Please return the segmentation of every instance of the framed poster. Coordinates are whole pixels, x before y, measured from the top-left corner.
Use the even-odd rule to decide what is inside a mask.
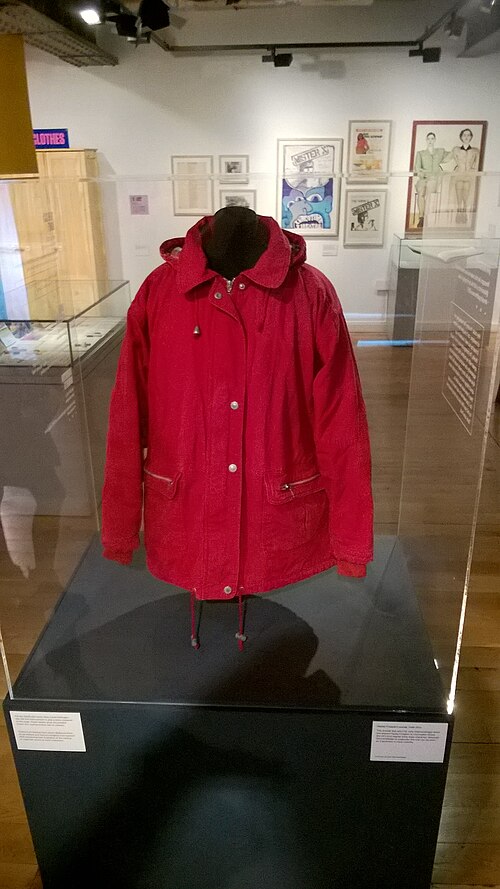
[[[382,246],[384,239],[386,204],[387,198],[387,190],[346,189],[345,202],[344,246]]]
[[[343,139],[301,139],[299,140],[278,140],[277,215],[278,220],[282,228],[297,231],[306,236],[338,237],[339,217],[340,175],[342,164]]]
[[[381,181],[386,182],[388,177],[391,124],[390,120],[372,121],[360,121],[350,120],[349,125],[348,154],[348,176],[351,181],[358,179],[365,181]]]
[[[423,225],[428,233],[472,236],[475,226],[475,217],[479,188],[479,180],[476,173],[482,170],[487,128],[487,120],[464,120],[456,121],[425,120],[413,122],[410,167],[414,174],[408,185],[405,231],[407,236],[421,237]]]
[[[213,161],[211,156],[172,156],[172,177],[180,177],[173,179],[173,209],[174,215],[191,215],[201,216],[213,213],[213,189],[211,176],[213,171]]]
[[[232,206],[236,206],[248,208],[256,212],[256,190],[248,189],[226,188],[220,190],[220,208]]]
[[[232,182],[248,183],[249,161],[249,155],[219,155],[219,162],[220,182]]]

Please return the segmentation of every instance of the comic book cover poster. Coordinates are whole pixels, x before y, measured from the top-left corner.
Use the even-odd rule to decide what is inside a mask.
[[[340,177],[342,158],[342,140],[336,139],[314,140],[278,140],[278,178],[277,215],[282,228],[297,231],[306,236],[338,236]]]

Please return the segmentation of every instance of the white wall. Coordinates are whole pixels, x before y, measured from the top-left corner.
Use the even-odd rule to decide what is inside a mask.
[[[391,119],[393,123],[391,166],[395,172],[408,170],[413,119],[485,119],[489,121],[484,169],[500,170],[500,106],[495,85],[500,67],[498,55],[475,59],[459,59],[445,50],[440,64],[423,64],[419,58],[409,58],[407,50],[331,51],[296,54],[292,66],[285,70],[261,63],[259,54],[233,54],[205,57],[174,57],[154,45],[135,47],[116,37],[107,38],[107,47],[122,57],[118,67],[77,69],[33,48],[27,47],[28,82],[34,127],[68,126],[72,147],[99,148],[102,173],[130,178],[117,184],[121,232],[113,232],[113,239],[120,238],[124,259],[124,272],[134,287],[158,262],[157,247],[163,238],[183,234],[195,219],[173,216],[170,181],[144,181],[144,177],[169,175],[171,154],[248,154],[258,190],[258,212],[276,216],[275,179],[278,137],[347,137],[348,119]],[[376,292],[375,281],[387,280],[388,254],[393,232],[403,233],[407,179],[395,176],[390,183],[385,249],[345,249],[339,237],[337,256],[323,256],[323,241],[308,239],[309,261],[321,268],[334,282],[347,312],[384,313],[385,295]],[[129,193],[149,193],[152,212],[151,217],[130,217],[128,209]],[[499,178],[491,180],[490,207],[481,223],[485,234],[498,211]]]

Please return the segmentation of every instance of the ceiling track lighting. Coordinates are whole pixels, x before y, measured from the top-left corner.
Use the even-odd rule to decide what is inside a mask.
[[[440,61],[441,53],[441,47],[423,47],[422,42],[417,49],[413,49],[409,51],[409,57],[421,57],[424,63],[436,63]]]
[[[101,13],[94,8],[90,8],[80,11],[80,14],[88,24],[98,24],[102,22],[110,22],[115,25],[118,35],[136,43],[150,43],[151,33],[168,27],[170,23],[169,8],[162,0],[142,0],[136,16],[120,3],[113,0],[104,0]]]
[[[84,22],[89,25],[96,25],[101,23],[101,19],[100,12],[94,7],[90,8],[85,8],[80,10],[79,13]]]
[[[289,67],[293,61],[293,57],[292,53],[277,53],[276,48],[270,48],[269,54],[262,56],[262,62],[267,63],[273,63],[274,67]]]
[[[450,39],[459,39],[463,32],[465,24],[465,20],[455,12],[454,12],[447,23],[444,27],[444,33],[447,34]]]

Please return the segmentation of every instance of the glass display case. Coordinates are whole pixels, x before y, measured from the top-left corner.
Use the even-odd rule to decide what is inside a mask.
[[[395,234],[393,236],[389,259],[387,311],[387,331],[392,340],[401,344],[411,343],[414,337],[415,315],[418,291],[419,274],[421,255],[421,241],[416,239],[408,239]]]
[[[395,234],[390,251],[388,282],[387,321],[387,330],[395,344],[411,344],[415,336],[415,327],[419,281],[419,275],[422,263],[422,254],[424,249],[427,256],[433,256],[442,263],[463,260],[468,266],[491,262],[490,248],[495,238],[456,238],[443,238],[427,237],[425,233],[421,239],[403,237]],[[487,299],[491,312],[493,304],[491,293]],[[488,286],[494,288],[495,282],[491,281]]]
[[[377,541],[374,561],[365,580],[355,583],[332,572],[310,578],[295,590],[268,591],[264,602],[294,603],[294,615],[311,627],[319,644],[314,660],[339,688],[340,706],[441,707],[449,701],[461,607],[431,594],[435,581],[413,576],[413,559],[404,555],[403,541],[408,541],[408,517],[415,513],[431,517],[425,499],[434,484],[428,461],[418,462],[424,408],[429,411],[427,441],[436,456],[442,443],[446,457],[436,470],[450,497],[464,491],[462,468],[465,462],[470,477],[469,506],[475,501],[482,474],[482,451],[470,441],[483,440],[496,361],[498,239],[486,236],[437,238],[424,227],[419,238],[390,237],[384,256],[372,247],[363,247],[366,263],[354,263],[362,279],[370,262],[378,275],[386,257],[390,270],[386,313],[373,323],[374,315],[356,311],[355,297],[342,294],[343,263],[351,262],[352,245],[338,261],[339,292],[351,329],[370,419]],[[3,290],[4,317],[0,329],[0,380],[3,405],[6,464],[4,483],[8,492],[17,487],[33,492],[36,516],[95,516],[83,562],[73,564],[74,582],[88,574],[94,581],[85,584],[86,619],[78,622],[81,649],[92,640],[92,627],[109,622],[112,602],[122,620],[142,607],[151,615],[138,636],[144,641],[158,622],[154,609],[171,607],[182,592],[149,576],[139,554],[135,572],[100,557],[98,504],[103,471],[108,401],[130,293],[125,281],[72,281],[56,279],[31,281],[28,300],[25,285]],[[157,262],[155,253],[163,237],[193,223],[173,216],[165,227],[165,210],[173,200],[173,177],[164,180],[112,181],[114,206],[118,207],[125,251],[123,261],[136,285]],[[79,679],[80,694],[108,699],[165,700],[175,695],[176,671],[167,658],[162,660],[162,682],[148,685],[149,665],[136,665],[129,647],[112,663],[103,647],[107,667],[100,672],[100,687],[84,670]],[[53,613],[44,608],[50,624],[14,687],[13,696],[30,695],[30,679],[74,623],[72,586]],[[472,508],[461,510],[460,543],[452,570],[455,595],[466,587],[466,564],[475,525]],[[472,315],[480,326],[481,360],[470,383],[456,375],[474,359],[458,350]],[[435,523],[435,536],[423,535],[432,564],[456,521],[444,522],[451,509]],[[154,193],[146,215],[125,215],[131,192]],[[248,173],[248,185],[264,196],[277,186],[271,175]],[[331,586],[336,593],[325,605],[332,613],[328,621],[319,606],[311,614],[311,600]],[[386,611],[402,620],[401,636],[393,636],[379,622]],[[386,186],[393,200],[403,197],[407,181],[391,176]],[[413,353],[390,358],[391,342],[412,343]],[[308,252],[328,271],[317,250],[319,244],[306,228]],[[463,428],[468,448],[454,460],[449,457],[459,445]],[[58,680],[56,697],[72,697],[59,672]],[[106,219],[108,181],[99,184]],[[382,387],[372,388],[372,367],[382,375]],[[4,494],[3,512],[15,510],[11,494]],[[379,428],[380,390],[387,422]],[[36,571],[26,579],[36,600]],[[386,671],[385,658],[401,665],[401,670]],[[487,229],[488,207],[480,218],[474,224]],[[474,397],[465,404],[463,391],[472,384]],[[172,619],[166,615],[160,625],[172,633]],[[393,323],[392,339],[385,339],[385,326]],[[9,640],[9,621],[3,620],[4,639]],[[99,661],[94,650],[88,666],[92,669]],[[387,435],[392,441],[392,453],[387,461]],[[102,583],[109,589],[105,602],[101,596]],[[397,395],[392,374],[400,375]],[[421,388],[429,388],[420,406]],[[51,470],[43,466],[51,453]],[[422,682],[418,662],[428,679]],[[10,234],[3,253],[12,247]],[[44,686],[37,673],[36,688]],[[340,175],[335,188],[344,187]]]
[[[279,736],[285,770],[296,768],[304,775],[316,766],[311,749],[348,764],[328,787],[330,803],[347,775],[344,791],[358,796],[359,825],[349,835],[369,837],[373,809],[384,796],[385,772],[371,770],[377,755],[370,752],[376,726],[397,724],[399,733],[436,727],[424,771],[398,772],[397,802],[381,817],[380,868],[388,866],[391,830],[404,833],[405,807],[412,807],[406,849],[413,849],[412,823],[420,819],[428,875],[432,860],[450,742],[455,690],[487,434],[498,381],[500,292],[498,284],[500,241],[491,235],[489,206],[478,207],[474,237],[433,238],[423,225],[421,238],[405,239],[386,232],[401,229],[407,180],[390,175],[379,208],[400,206],[398,225],[386,225],[382,249],[360,241],[356,250],[328,251],[327,235],[316,241],[303,229],[310,261],[335,283],[349,326],[368,412],[375,503],[375,554],[365,579],[340,576],[335,567],[263,595],[248,597],[247,618],[250,626],[243,653],[233,641],[238,618],[238,601],[202,603],[203,647],[197,652],[190,646],[190,593],[176,584],[151,577],[142,546],[129,567],[103,558],[98,507],[105,454],[106,419],[129,292],[124,281],[87,285],[94,289],[90,307],[75,313],[65,307],[81,297],[82,282],[58,282],[51,318],[8,314],[0,329],[0,395],[7,457],[0,511],[5,545],[0,613],[8,713],[47,712],[85,714],[96,772],[106,760],[111,788],[115,776],[110,750],[119,757],[129,741],[153,750],[164,732],[166,754],[189,770],[172,732],[188,738],[194,761],[205,763],[226,742],[236,750],[235,759],[274,769],[270,739]],[[180,238],[195,220],[173,215],[173,178],[101,182],[104,207],[112,190],[121,228],[124,268],[133,290],[160,261],[156,250],[166,237]],[[248,173],[245,189],[255,194],[261,215],[276,215],[276,175]],[[324,873],[335,867],[339,886],[348,884],[342,876],[342,829],[321,850]],[[286,738],[301,737],[300,770]],[[6,291],[6,303],[20,304],[22,292]],[[131,196],[149,213],[130,214]],[[387,761],[417,763],[397,751]],[[235,765],[225,747],[224,774]],[[363,301],[370,287],[376,312]],[[41,802],[33,816],[42,832]],[[334,184],[340,194],[346,184],[340,174]],[[53,383],[53,392],[41,392],[40,383]],[[425,887],[425,875],[408,885]],[[333,816],[325,801],[324,824]],[[127,749],[126,771],[135,752]],[[19,756],[18,768],[32,767]]]
[[[96,485],[102,484],[103,452],[107,422],[106,403],[101,399],[111,386],[130,296],[127,281],[51,281],[38,281],[33,290],[40,296],[38,313],[36,301],[27,306],[24,287],[2,291],[3,310],[0,325],[0,395],[3,419],[1,436],[3,497],[0,509],[5,540],[12,541],[16,510],[28,510],[28,515],[51,516],[93,516],[95,526],[97,504]],[[86,306],[75,313],[74,306]]]
[[[102,349],[109,340],[123,329],[124,318],[129,302],[128,281],[69,281],[51,280],[35,282],[32,289],[32,299],[29,305],[26,300],[26,289],[21,286],[12,290],[3,291],[3,311],[0,320],[0,368],[29,368],[32,375],[46,375],[57,369],[70,367]]]

